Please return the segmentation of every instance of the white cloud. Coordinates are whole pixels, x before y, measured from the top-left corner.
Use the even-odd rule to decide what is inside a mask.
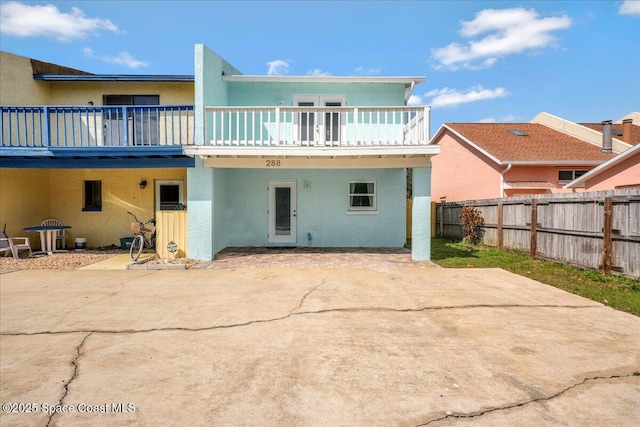
[[[640,17],[640,1],[636,0],[625,0],[619,8],[619,14],[626,15],[630,15]]]
[[[0,30],[3,34],[20,37],[49,37],[66,42],[76,39],[81,39],[103,30],[119,33],[120,31],[116,25],[109,20],[97,18],[88,18],[80,8],[71,7],[71,13],[62,12],[54,5],[29,5],[14,1],[0,5]]]
[[[324,71],[320,69],[316,68],[317,69],[309,70],[307,73],[307,75],[312,76],[330,76],[331,74],[331,73]]]
[[[514,115],[510,114],[501,118],[496,118],[492,117],[490,118],[486,118],[478,120],[479,123],[513,123],[519,121],[518,117]]]
[[[428,105],[435,107],[453,107],[462,104],[479,101],[487,100],[504,97],[510,94],[505,89],[500,87],[495,89],[486,89],[479,85],[471,88],[465,92],[461,92],[455,89],[446,88],[433,90],[423,96],[432,98]]]
[[[277,60],[271,61],[266,64],[268,67],[267,75],[280,75],[287,74],[290,65],[286,60]]]
[[[407,105],[411,106],[420,105],[424,105],[422,97],[418,95],[411,95],[408,100]]]
[[[374,75],[380,75],[381,73],[381,68],[367,68],[360,66],[358,66],[354,71],[356,75],[363,75],[367,76]]]
[[[129,68],[136,69],[142,67],[147,67],[151,64],[148,61],[138,60],[134,58],[131,54],[125,51],[121,52],[116,56],[100,55],[96,55],[92,49],[88,48],[84,48],[83,51],[84,55],[90,58],[100,60],[104,62],[125,66]]]
[[[452,43],[442,48],[432,49],[432,57],[439,62],[435,69],[445,68],[455,70],[460,68],[473,69],[480,69],[492,67],[501,58],[507,55],[521,53],[528,50],[544,48],[554,43],[556,39],[551,32],[571,27],[572,20],[567,15],[556,17],[540,18],[538,13],[534,9],[513,8],[501,10],[487,9],[478,12],[472,21],[463,21],[459,32],[462,37],[470,39],[466,44]],[[483,35],[483,38],[476,38]]]

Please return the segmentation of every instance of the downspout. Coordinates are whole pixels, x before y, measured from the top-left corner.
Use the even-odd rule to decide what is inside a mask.
[[[512,164],[510,163],[509,163],[504,171],[500,172],[501,177],[500,178],[500,198],[504,197],[504,177],[507,172],[512,168]]]
[[[406,95],[405,98],[405,106],[407,105],[410,98],[412,96],[415,85],[415,81],[412,81],[409,90]]]

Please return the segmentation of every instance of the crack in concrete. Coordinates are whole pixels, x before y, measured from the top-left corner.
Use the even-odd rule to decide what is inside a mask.
[[[289,316],[295,314],[299,314],[293,312],[301,308],[305,301],[307,297],[321,286],[325,284],[327,277],[326,277],[321,280],[321,282],[311,289],[304,295],[300,301],[300,302],[297,307],[293,308],[289,313]]]
[[[63,393],[56,406],[63,405],[64,400],[68,393],[70,384],[76,379],[78,372],[78,360],[81,355],[81,350],[89,336],[92,335],[92,332],[88,332],[84,337],[80,343],[76,348],[76,355],[71,362],[73,369],[72,375],[69,379],[64,385]],[[52,412],[49,416],[48,420],[45,427],[49,427],[56,412]]]
[[[197,332],[248,326],[255,324],[268,323],[284,320],[292,316],[297,316],[332,313],[381,312],[403,313],[463,309],[486,308],[556,308],[579,309],[595,308],[600,307],[595,305],[583,306],[551,305],[523,305],[519,304],[495,305],[486,304],[453,306],[447,306],[412,308],[400,309],[402,308],[378,307],[353,307],[324,309],[312,311],[306,311],[294,312],[301,307],[308,296],[325,282],[323,281],[304,295],[297,307],[293,308],[287,315],[273,318],[251,320],[246,322],[222,325],[206,326],[197,328],[179,327],[172,327],[141,329],[124,329],[120,330],[98,329],[83,329],[63,331],[10,332],[6,332],[0,333],[0,336],[27,336],[52,335],[78,333],[113,334],[127,334],[180,331],[191,332]]]
[[[486,409],[481,411],[466,413],[447,413],[445,416],[430,420],[424,423],[417,424],[416,427],[426,426],[449,418],[458,419],[467,419],[479,417],[489,413],[507,410],[525,406],[533,403],[549,401],[556,398],[573,389],[592,381],[634,377],[638,375],[632,374],[621,375],[601,376],[588,377],[577,383],[565,388],[550,396],[535,398],[527,401]]]

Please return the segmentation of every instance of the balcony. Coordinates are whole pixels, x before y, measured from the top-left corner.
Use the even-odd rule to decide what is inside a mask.
[[[194,106],[0,106],[0,167],[58,168],[179,167],[193,166],[193,159],[186,156],[182,147],[194,143]]]
[[[249,147],[253,148],[270,147],[370,147],[415,146],[426,145],[429,140],[429,107],[205,107],[205,145],[216,147]]]
[[[76,148],[119,147],[167,147],[193,144],[194,132],[194,123],[193,106],[12,106],[0,106],[0,147],[5,148]]]

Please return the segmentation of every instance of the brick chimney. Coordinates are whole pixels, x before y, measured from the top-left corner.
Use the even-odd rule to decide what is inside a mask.
[[[612,135],[611,130],[612,124],[612,120],[601,121],[603,127],[602,131],[603,137],[603,145],[601,151],[608,154],[612,153]]]
[[[626,119],[622,121],[623,125],[623,134],[622,138],[625,143],[630,144],[631,144],[631,140],[632,126],[633,120],[631,119]]]

